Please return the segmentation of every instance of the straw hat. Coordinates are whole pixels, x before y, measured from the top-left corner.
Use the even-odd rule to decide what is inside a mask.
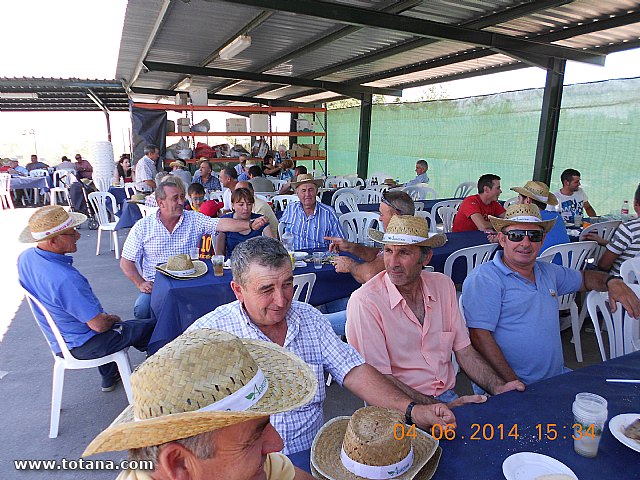
[[[409,427],[404,425],[404,416],[399,412],[377,407],[370,406],[359,409],[350,417],[336,417],[325,424],[315,437],[311,451],[311,464],[320,477],[330,480],[355,480],[365,478],[394,478],[400,480],[416,479],[427,480],[434,474],[437,462],[428,469],[424,468],[437,451],[438,443],[433,437],[416,428],[416,436],[398,435],[398,425],[402,426],[405,432]]]
[[[522,187],[513,187],[510,189],[522,195],[552,206],[558,205],[558,201],[555,195],[549,191],[549,186],[542,182],[536,181],[529,181]]]
[[[368,233],[370,238],[379,243],[390,245],[407,245],[426,246],[434,248],[443,246],[447,241],[447,237],[443,234],[430,233],[426,220],[422,218],[408,215],[395,215],[390,220],[385,232],[373,229],[369,229]]]
[[[291,181],[291,187],[295,189],[300,185],[307,183],[313,183],[319,188],[323,186],[324,180],[322,179],[314,179],[313,174],[301,174],[296,177],[296,181]]]
[[[517,224],[526,224],[537,225],[543,228],[544,233],[548,233],[554,226],[556,218],[544,221],[541,216],[540,211],[536,205],[530,204],[515,204],[508,207],[503,218],[496,217],[491,215],[488,216],[489,220],[496,231],[499,232],[507,226]]]
[[[181,168],[185,168],[186,165],[184,161],[182,160],[176,160],[170,163],[170,167],[172,168],[176,166]]]
[[[51,238],[80,225],[87,220],[86,215],[80,213],[68,212],[61,206],[54,205],[41,207],[30,217],[27,227],[22,231],[19,237],[19,241],[23,243],[30,243],[39,242]]]
[[[386,178],[383,183],[384,185],[393,186],[397,186],[398,184],[394,179],[390,178]]]
[[[134,194],[126,201],[129,203],[144,204],[147,195],[143,194]]]
[[[215,430],[239,423],[294,409],[312,401],[319,382],[310,367],[299,357],[274,343],[239,338],[229,333],[212,329],[198,329],[183,334],[148,358],[131,376],[132,402],[107,429],[100,433],[87,447],[82,456],[109,451],[116,451],[157,445]]]
[[[12,160],[9,158],[4,158],[1,160],[1,164],[4,166],[9,166],[11,164]]]
[[[207,273],[208,269],[206,264],[199,260],[193,260],[186,254],[180,254],[169,257],[167,262],[156,267],[156,269],[166,275],[176,279],[190,279],[197,278]]]

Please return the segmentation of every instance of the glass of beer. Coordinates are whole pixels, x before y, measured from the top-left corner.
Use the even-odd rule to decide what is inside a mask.
[[[223,276],[224,272],[223,270],[224,262],[224,256],[222,255],[213,255],[211,258],[215,276]]]

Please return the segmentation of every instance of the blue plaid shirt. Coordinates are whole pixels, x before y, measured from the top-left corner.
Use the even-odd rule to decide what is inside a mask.
[[[288,412],[271,416],[271,422],[284,441],[284,453],[289,454],[309,449],[316,434],[324,423],[322,406],[326,396],[324,377],[324,370],[328,371],[341,386],[347,373],[355,367],[363,364],[364,360],[354,348],[340,340],[333,330],[330,324],[317,309],[305,303],[293,301],[285,319],[288,327],[283,347],[302,358],[313,369],[318,381],[318,389],[314,398],[309,404]],[[234,334],[241,338],[255,339],[272,342],[250,319],[239,300],[217,308],[194,322],[186,331],[202,328],[213,328],[223,330]]]
[[[345,236],[344,232],[333,208],[317,201],[315,211],[311,216],[307,217],[300,202],[290,202],[287,206],[279,222],[286,225],[290,230],[294,237],[294,250],[326,248],[330,243],[323,238],[330,236],[344,238]]]
[[[222,190],[221,185],[219,179],[211,174],[207,182],[204,182],[201,176],[197,178],[194,177],[193,182],[201,184],[204,187],[205,191]]]

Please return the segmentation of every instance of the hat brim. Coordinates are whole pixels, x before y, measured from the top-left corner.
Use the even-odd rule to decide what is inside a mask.
[[[489,214],[488,218],[493,227],[497,232],[501,232],[505,227],[518,224],[521,225],[536,225],[542,227],[544,234],[548,233],[553,227],[556,221],[556,218],[549,220],[543,220],[536,222],[525,222],[518,220],[510,220],[497,217],[490,215]]]
[[[78,226],[85,222],[87,220],[87,216],[83,214],[74,212],[69,212],[69,216],[73,219],[72,223],[69,227],[64,230],[54,233],[45,237],[41,239],[35,239],[32,235],[30,230],[28,226],[24,228],[19,237],[19,241],[22,243],[35,243],[40,242],[59,235],[62,233]]]
[[[299,186],[303,184],[309,183],[313,183],[319,188],[323,186],[324,182],[324,180],[320,179],[312,179],[314,180],[308,179],[310,180],[306,180],[299,182],[290,182],[291,187],[295,190]]]
[[[170,162],[170,167],[178,166],[181,167],[186,167],[186,164],[184,162],[180,161],[175,161],[171,163]]]
[[[208,268],[205,262],[198,260],[193,260],[193,264],[196,270],[194,273],[187,275],[177,275],[167,270],[167,263],[156,266],[156,270],[174,279],[182,280],[191,279],[197,278],[204,275],[208,272]]]
[[[369,238],[379,243],[387,245],[404,245],[427,246],[433,248],[441,247],[447,243],[447,236],[441,233],[429,233],[429,237],[422,241],[417,243],[401,242],[397,240],[391,241],[384,241],[384,232],[374,229],[369,229],[368,234]]]
[[[355,475],[345,468],[340,460],[342,445],[350,417],[335,417],[324,424],[314,439],[311,450],[311,465],[321,477],[330,480],[359,480],[362,478]],[[393,480],[428,480],[434,475],[439,459],[439,454],[435,461],[429,468],[425,468],[434,456],[439,448],[438,441],[420,429],[416,428],[416,437],[410,439],[414,450],[414,461],[412,466],[403,474]]]
[[[97,436],[87,447],[83,453],[83,457],[102,452],[118,451],[157,445],[193,436],[251,420],[291,410],[307,404],[314,398],[318,387],[318,381],[313,371],[301,358],[276,344],[256,340],[240,339],[268,380],[269,386],[264,396],[248,410],[243,412],[213,411],[199,411],[170,414],[150,419],[135,420],[132,405],[128,406],[114,421],[111,425]]]
[[[558,205],[558,201],[556,196],[553,193],[549,192],[548,196],[547,201],[541,200],[540,198],[536,197],[534,193],[522,187],[513,187],[509,189],[519,194],[543,203],[545,203],[548,205],[554,206]]]
[[[133,204],[144,205],[145,204],[145,200],[131,199],[129,199],[125,201],[128,202],[126,203]]]

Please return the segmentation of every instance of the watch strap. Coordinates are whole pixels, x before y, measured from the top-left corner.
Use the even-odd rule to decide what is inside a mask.
[[[412,419],[412,411],[413,407],[417,404],[414,402],[410,402],[407,407],[405,413],[405,420],[406,424],[411,425],[415,424],[414,423]]]

